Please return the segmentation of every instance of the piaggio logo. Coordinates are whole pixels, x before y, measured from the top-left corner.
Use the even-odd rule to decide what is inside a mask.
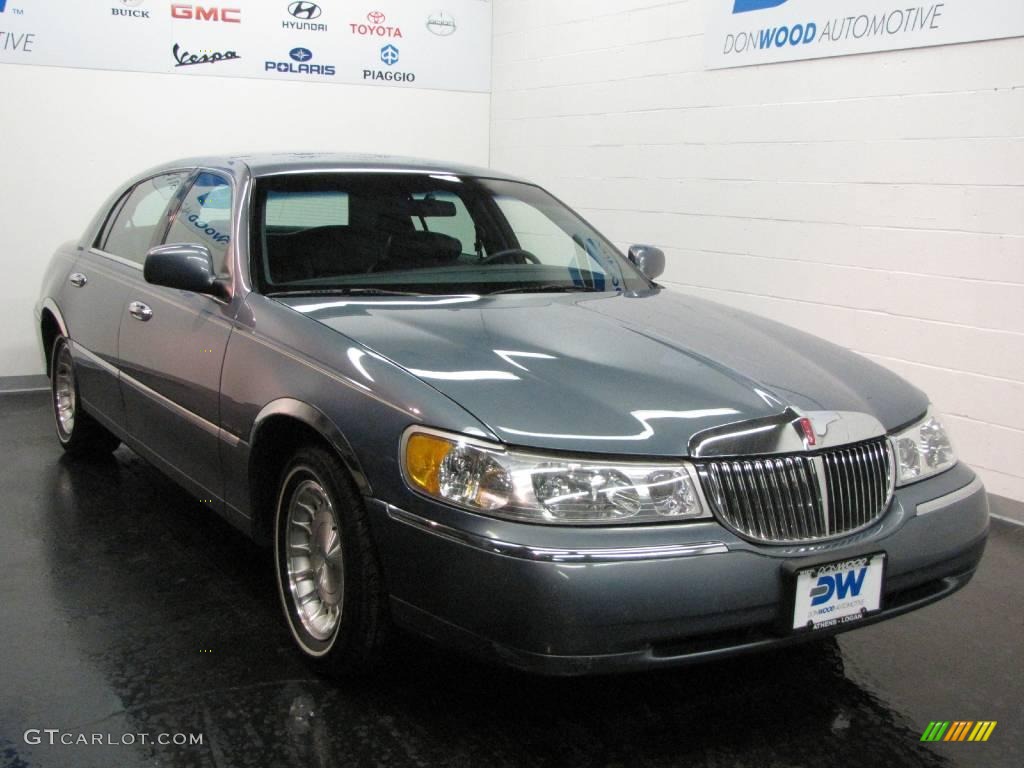
[[[382,62],[391,67],[399,61],[399,49],[393,45],[389,44],[381,48],[380,57]]]
[[[231,23],[240,23],[240,9],[196,6],[185,4],[171,4],[171,16],[176,19],[206,21],[215,21]]]
[[[788,1],[786,0],[734,0],[733,14],[762,10],[779,6]]]
[[[925,742],[961,742],[965,741],[976,742],[984,742],[988,740],[997,725],[997,721],[931,721],[919,740]]]

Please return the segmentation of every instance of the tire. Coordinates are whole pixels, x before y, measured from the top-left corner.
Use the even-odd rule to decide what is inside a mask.
[[[53,346],[51,361],[51,401],[57,435],[61,445],[68,453],[78,456],[105,456],[113,452],[120,444],[120,439],[108,430],[82,409],[77,382],[77,377],[67,337],[58,336]]]
[[[284,469],[278,487],[274,531],[275,566],[279,596],[289,629],[303,655],[319,671],[337,678],[371,671],[380,658],[387,627],[380,573],[371,539],[364,505],[343,465],[334,453],[312,444],[299,450]]]

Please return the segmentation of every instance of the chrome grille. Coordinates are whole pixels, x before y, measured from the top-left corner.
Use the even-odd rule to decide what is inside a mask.
[[[888,441],[883,438],[816,454],[719,459],[697,463],[702,490],[716,517],[742,535],[765,542],[786,543],[832,538],[861,529],[878,519],[888,505],[893,489],[893,462]]]

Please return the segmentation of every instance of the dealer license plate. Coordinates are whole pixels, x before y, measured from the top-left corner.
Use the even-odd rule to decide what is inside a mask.
[[[797,571],[793,624],[792,629],[817,630],[860,620],[880,609],[885,566],[885,553],[878,553],[811,567]]]

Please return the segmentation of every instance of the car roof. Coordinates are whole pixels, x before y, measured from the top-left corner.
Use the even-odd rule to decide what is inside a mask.
[[[268,153],[236,154],[187,158],[164,164],[163,169],[198,166],[237,172],[239,164],[244,164],[255,178],[293,173],[338,172],[382,172],[387,173],[402,172],[475,177],[522,181],[516,177],[490,169],[449,162],[379,154],[294,152],[290,153]]]

